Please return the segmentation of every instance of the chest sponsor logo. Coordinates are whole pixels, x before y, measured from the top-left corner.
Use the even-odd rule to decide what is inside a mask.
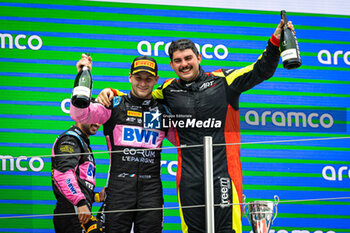
[[[154,146],[156,145],[157,141],[160,136],[160,133],[156,131],[150,130],[145,129],[137,127],[124,127],[122,132],[122,138],[123,142],[130,143],[134,143],[139,144],[144,143],[149,145],[150,144]]]
[[[142,117],[142,113],[141,112],[133,111],[127,111],[127,116],[136,117]]]
[[[183,90],[181,89],[177,90],[171,89],[170,92],[174,92],[179,93],[181,92],[186,93],[187,91],[188,90]]]
[[[127,117],[126,120],[128,122],[135,122],[136,120],[136,118],[134,117]]]
[[[144,100],[142,104],[142,105],[146,106],[150,105],[151,101],[152,100]]]
[[[201,85],[199,89],[201,91],[213,86],[215,86],[215,85],[214,81],[208,81],[210,82],[206,82]]]

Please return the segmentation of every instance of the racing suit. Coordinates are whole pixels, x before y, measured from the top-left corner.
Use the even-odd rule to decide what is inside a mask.
[[[221,69],[207,74],[200,68],[199,76],[192,82],[188,83],[180,79],[171,79],[166,81],[157,89],[153,93],[153,97],[159,102],[168,106],[171,113],[175,115],[190,117],[189,122],[184,119],[175,119],[175,121],[185,121],[185,127],[181,127],[177,123],[176,132],[177,145],[194,145],[203,144],[203,136],[212,136],[214,144],[240,143],[239,98],[242,92],[246,91],[265,80],[273,76],[278,64],[280,55],[279,46],[279,40],[272,35],[265,50],[255,63],[240,69]],[[231,232],[242,233],[241,223],[242,209],[240,205],[228,205],[234,203],[242,203],[242,170],[240,160],[240,145],[235,145],[213,146],[214,195],[214,203],[222,205],[215,208],[215,233],[226,233]],[[203,147],[184,149],[178,149],[177,187],[178,199],[181,206],[203,205],[205,201],[204,193],[204,180]],[[206,232],[205,225],[205,208],[182,208],[180,212],[183,232]],[[115,95],[118,90],[113,90]]]
[[[111,155],[110,167],[106,190],[105,211],[112,211],[130,209],[159,208],[163,207],[162,185],[160,177],[160,150],[163,140],[167,133],[168,129],[160,127],[160,118],[156,115],[154,120],[152,113],[160,113],[164,114],[167,112],[163,106],[153,99],[139,99],[130,93],[127,95],[117,96],[113,98],[113,103],[110,108],[106,108],[98,103],[91,103],[89,107],[84,109],[80,109],[72,106],[70,112],[73,119],[79,122],[86,123],[99,123],[103,124],[104,132]],[[134,221],[134,232],[161,232],[163,225],[163,210],[155,210],[153,211],[117,212],[105,214],[106,232],[129,232]],[[153,128],[145,128],[146,120],[153,125]],[[159,149],[157,150],[146,150],[148,149]]]
[[[201,68],[199,75],[193,82],[187,83],[182,80],[171,79],[167,81],[153,93],[154,98],[168,106],[172,114],[190,115],[194,120],[203,122],[203,128],[200,123],[193,127],[177,127],[178,145],[190,145],[203,144],[203,136],[212,136],[214,144],[240,143],[240,137],[239,98],[242,92],[246,91],[265,80],[273,76],[278,64],[280,55],[279,46],[279,40],[273,36],[268,42],[266,49],[256,62],[246,67],[239,69],[222,69],[206,74]],[[242,210],[240,205],[227,205],[234,203],[242,203],[242,170],[240,160],[240,145],[227,145],[213,147],[214,203],[222,205],[215,208],[215,232],[242,232],[241,224]],[[204,205],[204,180],[203,147],[178,150],[178,164],[177,177],[178,199],[181,206],[196,205]],[[183,220],[182,227],[184,232],[205,232],[205,210],[201,208],[193,208],[191,209],[183,209],[180,213]],[[204,127],[206,122],[209,127]]]
[[[72,213],[76,213],[76,207],[87,205],[91,211],[91,206],[94,200],[95,174],[95,161],[90,146],[90,142],[87,136],[76,126],[72,126],[71,128],[60,135],[56,140],[52,149],[52,183],[54,194],[57,200],[57,203],[53,214]],[[65,216],[54,216],[53,220],[56,233],[82,233],[82,228],[77,215],[67,215]],[[71,154],[73,155],[55,156],[60,154]],[[75,154],[77,153],[88,153],[86,154]]]

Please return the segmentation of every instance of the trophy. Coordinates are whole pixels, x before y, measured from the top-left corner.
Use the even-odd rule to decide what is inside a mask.
[[[245,195],[243,195],[243,207],[244,213],[250,224],[254,233],[268,233],[271,225],[277,216],[277,205],[279,201],[279,197],[276,195],[274,196],[275,202],[269,201],[255,201],[247,203],[245,203]],[[275,215],[273,218],[273,214],[275,208]]]

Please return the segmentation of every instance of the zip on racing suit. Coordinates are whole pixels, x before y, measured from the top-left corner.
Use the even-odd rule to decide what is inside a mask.
[[[52,149],[52,183],[54,194],[57,200],[57,203],[53,214],[72,213],[76,213],[76,207],[87,205],[90,210],[95,196],[94,190],[95,184],[95,161],[90,146],[90,142],[87,136],[76,126],[72,126],[71,128],[60,135],[56,140]],[[64,216],[53,216],[55,231],[60,233],[64,233],[68,232],[73,233],[82,233],[82,228],[77,215],[68,215]],[[71,154],[73,155],[55,156],[60,154]]]
[[[99,123],[103,124],[104,132],[111,155],[110,167],[106,190],[105,211],[113,211],[129,209],[159,208],[163,207],[162,185],[160,177],[160,149],[162,146],[162,142],[167,133],[168,129],[160,127],[160,123],[160,118],[151,119],[149,123],[159,123],[159,125],[152,128],[144,128],[144,119],[153,115],[149,113],[157,113],[166,114],[166,108],[153,99],[140,99],[130,94],[124,95],[114,97],[112,107],[106,108],[98,103],[90,103],[90,107],[83,109],[76,108],[72,104],[70,109],[71,117],[76,121],[84,123]],[[163,225],[163,210],[154,210],[152,211],[119,212],[105,213],[106,232],[129,232],[134,221],[134,232],[161,232]],[[146,150],[148,149],[158,149],[156,150]]]
[[[213,144],[232,143],[240,143],[239,98],[241,93],[272,77],[277,67],[280,55],[278,39],[272,36],[265,50],[255,63],[240,69],[222,69],[206,74],[201,68],[199,76],[192,82],[187,83],[180,79],[171,79],[166,81],[157,89],[153,93],[153,97],[159,102],[168,106],[171,113],[175,115],[191,116],[192,118],[187,128],[176,127],[176,133],[177,145],[194,145],[203,144],[203,136],[212,136]],[[242,203],[242,170],[240,160],[240,145],[227,145],[213,147],[214,195],[214,203],[222,205],[215,208],[215,232],[226,233],[231,232],[242,233],[241,221],[242,210],[240,205],[228,205],[234,203]],[[177,187],[178,195],[178,200],[181,206],[203,205],[205,201],[204,193],[204,185],[203,150],[201,146],[197,148],[178,149]],[[180,210],[183,232],[206,232],[205,225],[205,208],[185,208]],[[202,128],[193,123],[193,119],[201,121]],[[115,95],[118,90],[113,90]],[[210,127],[205,127],[206,123]]]

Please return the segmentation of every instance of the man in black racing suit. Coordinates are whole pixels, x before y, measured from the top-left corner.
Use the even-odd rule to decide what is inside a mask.
[[[134,222],[134,232],[145,232],[154,233],[162,231],[163,223],[163,206],[162,185],[160,177],[160,154],[163,140],[169,131],[161,126],[161,116],[166,113],[166,109],[152,98],[152,90],[158,79],[156,61],[152,58],[146,56],[136,57],[132,64],[129,79],[132,84],[132,91],[127,95],[122,94],[114,98],[111,106],[107,108],[98,103],[90,103],[89,108],[78,108],[71,106],[70,112],[72,118],[79,122],[90,123],[103,123],[104,132],[111,155],[110,169],[107,183],[105,207],[105,222],[106,232],[122,232],[129,233]],[[145,208],[160,208],[159,210],[126,212],[118,212],[118,210],[135,209],[143,209]],[[91,67],[91,60],[83,55],[77,66],[86,65]]]
[[[89,225],[90,227],[85,228],[85,232],[92,232],[92,229],[97,229],[95,218],[91,214],[92,202],[99,202],[104,200],[104,190],[99,193],[94,193],[95,181],[95,161],[90,146],[89,135],[94,135],[101,125],[97,124],[85,124],[77,123],[59,136],[54,143],[52,150],[52,183],[54,194],[57,200],[54,214],[66,214],[68,215],[58,216],[54,215],[53,220],[56,233],[82,233],[82,228],[81,224]],[[69,215],[69,213],[76,213],[79,215]]]

